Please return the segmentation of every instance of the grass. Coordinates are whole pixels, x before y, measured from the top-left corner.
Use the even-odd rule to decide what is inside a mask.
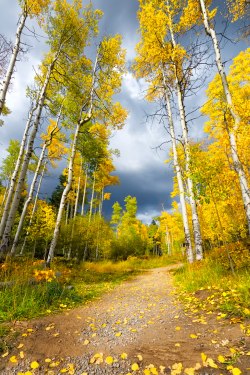
[[[198,308],[210,311],[217,311],[217,313],[226,313],[228,318],[232,318],[232,322],[238,318],[250,318],[250,281],[249,266],[246,266],[236,269],[236,277],[234,278],[228,267],[225,267],[224,263],[219,262],[213,257],[208,257],[203,261],[190,265],[186,264],[174,272],[175,280],[176,284],[179,286],[178,291],[180,298],[186,302],[187,308]],[[198,298],[194,293],[199,290],[207,292],[203,294],[203,299]]]
[[[50,270],[43,270],[40,261],[36,261],[16,259],[12,259],[2,266],[0,273],[0,281],[18,281],[11,287],[6,287],[0,290],[0,323],[20,320],[24,320],[59,312],[82,305],[94,299],[124,281],[140,273],[142,269],[159,267],[179,262],[180,256],[175,257],[154,257],[147,259],[131,258],[127,261],[115,262],[110,261],[94,262],[68,262],[63,259],[55,259],[55,260]],[[40,282],[34,285],[30,285],[29,278],[34,278]],[[54,278],[54,272],[61,272],[61,277],[57,279]],[[75,286],[71,291],[66,287],[70,285]]]

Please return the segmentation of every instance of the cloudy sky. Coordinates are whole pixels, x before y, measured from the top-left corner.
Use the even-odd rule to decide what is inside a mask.
[[[173,174],[172,167],[163,163],[168,157],[169,143],[165,144],[160,151],[154,148],[165,142],[169,141],[168,133],[158,121],[146,121],[146,114],[153,114],[156,106],[147,104],[142,98],[145,87],[144,81],[136,81],[132,76],[129,71],[124,78],[122,89],[117,98],[130,112],[126,125],[111,139],[110,147],[120,149],[121,157],[114,160],[116,168],[115,174],[119,176],[121,184],[117,187],[108,188],[107,192],[112,192],[110,201],[104,201],[104,213],[109,218],[112,211],[112,206],[117,200],[121,205],[127,195],[136,196],[138,204],[138,218],[149,224],[153,216],[159,215],[163,204],[166,210],[170,210],[172,201],[170,197],[173,184]],[[37,39],[32,37],[28,29],[21,40],[31,46],[26,61],[17,62],[17,70],[14,77],[12,90],[7,97],[7,104],[12,112],[5,120],[5,124],[0,130],[0,162],[7,154],[5,150],[8,146],[10,139],[21,140],[29,108],[29,101],[25,96],[26,85],[32,85],[35,69],[41,60],[43,51],[46,50],[45,39],[41,37]],[[100,23],[100,36],[107,34],[121,34],[123,38],[123,47],[127,49],[127,62],[129,67],[135,55],[134,48],[139,39],[137,32],[138,26],[137,16],[138,0],[92,0],[94,8],[102,9],[104,16]],[[18,0],[0,0],[0,17],[1,33],[14,41],[19,12]],[[216,68],[211,68],[205,87],[195,96],[186,99],[185,105],[188,113],[196,107],[201,106],[206,100],[205,92],[208,82],[212,80],[216,72]],[[235,56],[242,50],[246,49],[245,42],[234,44],[224,40],[222,53],[227,69]],[[52,171],[52,175],[48,177],[44,181],[42,189],[42,196],[49,195],[58,183],[58,177],[65,166],[65,161],[58,164],[58,169]],[[189,136],[196,140],[203,138],[204,117],[189,123]],[[215,6],[220,6],[215,29],[219,32],[223,31],[225,18],[221,16],[223,0],[212,1]],[[227,36],[233,39],[237,37],[235,31],[238,25],[234,24],[227,31]],[[30,21],[26,24],[30,29],[34,28],[41,33],[35,21]],[[175,121],[177,128],[177,133],[180,134],[178,119],[176,115]],[[83,5],[88,2],[83,0]]]

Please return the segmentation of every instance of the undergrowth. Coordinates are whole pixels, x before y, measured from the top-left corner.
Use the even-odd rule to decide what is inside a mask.
[[[180,256],[175,257],[156,257],[139,259],[134,257],[126,261],[116,262],[109,261],[95,262],[68,262],[62,258],[55,259],[50,269],[43,269],[41,261],[33,261],[25,259],[9,259],[8,262],[2,265],[0,273],[0,282],[13,281],[17,282],[12,286],[7,286],[0,289],[0,322],[8,322],[18,320],[25,320],[62,311],[83,305],[124,281],[140,273],[142,269],[159,267],[174,263],[179,262]],[[61,276],[55,279],[55,272],[60,272]],[[72,289],[66,288],[72,284]],[[32,278],[33,284],[29,283]]]
[[[221,315],[226,319],[230,318],[233,322],[241,319],[250,317],[250,279],[249,268],[250,264],[244,260],[244,266],[241,264],[235,267],[236,278],[231,273],[227,260],[221,258],[221,253],[219,260],[213,253],[202,261],[191,264],[186,264],[174,272],[175,280],[178,287],[177,291],[181,299],[186,302],[187,309],[193,309],[197,308],[212,312],[216,312]]]

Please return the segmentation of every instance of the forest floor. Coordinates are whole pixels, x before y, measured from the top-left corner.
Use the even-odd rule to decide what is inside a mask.
[[[15,328],[21,332],[10,354],[0,360],[0,375],[33,374],[44,374],[53,375],[62,373],[79,375],[84,374],[162,374],[200,374],[204,375],[223,374],[245,375],[250,374],[250,355],[250,337],[243,334],[240,323],[232,324],[226,319],[218,319],[218,311],[211,314],[197,309],[187,310],[185,305],[177,299],[172,273],[168,271],[179,266],[174,265],[145,271],[147,272],[123,283],[94,301],[82,307],[66,311],[61,314],[46,317],[24,322],[15,322]],[[206,291],[202,291],[198,298],[206,298]]]

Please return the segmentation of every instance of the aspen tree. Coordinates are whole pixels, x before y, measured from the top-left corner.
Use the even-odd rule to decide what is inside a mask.
[[[92,33],[96,35],[97,25],[97,21],[100,16],[100,11],[93,12],[91,6],[85,7],[84,14],[85,18],[79,19],[79,11],[81,4],[79,0],[74,1],[72,7],[62,0],[56,0],[54,8],[54,13],[50,17],[46,25],[46,31],[50,39],[51,51],[45,56],[44,63],[41,67],[41,71],[44,73],[42,77],[41,90],[38,101],[38,106],[35,117],[26,148],[26,152],[20,173],[13,201],[6,224],[0,248],[0,259],[8,250],[9,244],[14,221],[20,200],[23,185],[31,156],[33,152],[33,146],[45,101],[47,91],[55,66],[62,56],[63,62],[68,64],[70,72],[70,64],[74,66],[73,62],[65,59],[64,54],[67,53],[71,56],[77,58],[79,54],[79,49],[82,50],[86,45]],[[51,24],[53,25],[54,29],[51,28]]]
[[[239,158],[237,143],[237,131],[240,125],[241,119],[239,115],[235,112],[232,99],[232,94],[229,87],[228,80],[222,61],[219,43],[217,37],[216,32],[214,29],[211,21],[216,13],[216,9],[209,11],[208,6],[203,0],[189,0],[187,6],[184,10],[182,20],[184,26],[189,27],[194,23],[202,22],[207,35],[211,38],[213,45],[216,60],[216,64],[221,80],[228,109],[234,121],[234,126],[230,129],[228,129],[228,133],[233,161],[234,167],[237,173],[238,177],[247,220],[248,224],[249,234],[250,236],[250,189],[248,183],[246,174],[242,164]]]
[[[137,45],[136,50],[138,56],[135,60],[133,67],[136,77],[144,77],[150,84],[146,99],[150,101],[154,101],[158,99],[162,92],[161,86],[162,76],[166,69],[171,80],[176,82],[171,86],[177,89],[178,102],[184,145],[185,143],[187,165],[186,167],[188,173],[188,140],[181,84],[179,79],[182,69],[182,62],[186,54],[183,48],[176,45],[172,28],[173,9],[170,13],[169,2],[159,1],[161,2],[141,2],[139,14],[141,38],[141,42]],[[193,188],[191,179],[187,175],[188,185],[188,193],[192,209],[192,214],[196,259],[200,261],[203,257],[202,244],[199,221],[196,207],[196,203],[193,196]],[[190,233],[188,227],[187,215],[184,210],[185,231],[187,242],[186,244],[189,261],[193,261]],[[165,81],[164,96],[166,93],[166,76]],[[163,69],[164,63],[168,67]],[[168,92],[165,101],[169,95]]]
[[[41,186],[44,175],[47,165],[48,159],[48,155],[47,157],[44,164],[40,178],[38,186],[37,191],[35,198],[33,207],[31,217],[30,217],[28,226],[31,228],[32,223],[34,215],[36,210],[37,204],[38,199]],[[29,235],[29,231],[27,231],[25,237],[20,253],[20,255],[24,255],[23,254],[25,247],[28,235]]]
[[[170,99],[167,87],[165,75],[164,68],[162,68],[163,81],[163,85],[165,100],[167,104],[168,113],[168,117],[170,132],[172,143],[173,157],[174,161],[174,165],[176,172],[178,184],[180,195],[180,200],[182,212],[184,231],[185,235],[186,251],[187,257],[190,263],[192,263],[194,259],[193,258],[192,242],[191,241],[190,230],[188,221],[187,206],[186,208],[185,194],[182,177],[181,171],[179,163],[178,158],[176,143],[175,131],[174,126],[171,106]]]
[[[1,116],[4,106],[7,92],[11,79],[14,69],[18,54],[20,49],[21,37],[26,20],[28,17],[32,18],[36,18],[40,26],[44,21],[44,15],[47,11],[51,0],[18,0],[21,7],[22,12],[19,25],[17,29],[15,42],[8,68],[4,79],[2,85],[0,92],[0,114]]]
[[[55,135],[56,131],[58,131],[58,126],[61,115],[62,107],[61,108],[58,117],[57,121],[51,131],[49,129],[48,134],[49,132],[48,137],[44,144],[42,148],[42,151],[39,158],[36,169],[30,189],[28,197],[25,203],[23,208],[21,217],[19,221],[18,226],[12,246],[10,254],[12,256],[15,254],[21,232],[26,214],[28,207],[32,200],[34,191],[38,176],[40,172],[47,148],[49,147],[52,142],[52,139]]]
[[[125,70],[125,51],[121,49],[121,37],[118,35],[113,38],[104,37],[98,48],[95,62],[92,73],[88,76],[89,82],[89,91],[83,93],[84,97],[84,104],[80,106],[80,115],[77,123],[68,171],[68,180],[62,196],[58,214],[57,221],[47,260],[48,265],[53,259],[61,224],[65,201],[72,184],[73,166],[75,156],[77,148],[78,139],[80,130],[93,119],[95,120],[95,127],[98,121],[105,122],[107,127],[118,129],[122,127],[127,116],[127,111],[123,109],[119,103],[113,103],[113,95],[120,90],[122,75]]]
[[[0,225],[0,239],[1,239],[3,235],[11,204],[13,196],[15,189],[17,179],[23,159],[25,148],[27,138],[34,112],[35,112],[38,106],[38,101],[36,101],[36,103],[31,109],[29,115],[24,132],[20,147],[18,158],[15,165],[15,168],[11,177],[11,181],[5,206]]]

